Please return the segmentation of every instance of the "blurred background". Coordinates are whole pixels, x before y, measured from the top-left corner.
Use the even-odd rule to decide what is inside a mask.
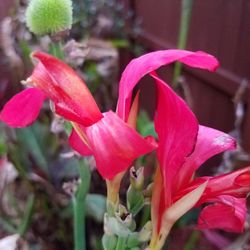
[[[180,48],[195,51],[204,51],[217,57],[221,64],[215,74],[176,65],[160,68],[159,73],[187,102],[197,116],[200,123],[229,133],[237,139],[239,145],[236,151],[226,153],[210,160],[198,171],[200,175],[225,173],[250,164],[250,0],[160,0],[154,1],[116,0],[73,0],[74,23],[69,35],[64,38],[63,47],[64,60],[73,67],[87,83],[102,111],[111,109],[115,111],[120,74],[131,59],[144,53],[161,49]],[[12,129],[0,123],[0,163],[2,170],[0,174],[0,247],[7,235],[12,235],[11,242],[18,242],[18,249],[72,249],[72,210],[68,189],[75,185],[78,176],[77,159],[67,145],[67,127],[60,118],[51,114],[48,102],[44,108],[37,122],[30,127],[23,129]],[[37,37],[30,33],[25,24],[25,11],[28,0],[0,0],[0,108],[12,96],[22,88],[20,81],[28,77],[33,67],[29,55],[35,48],[52,53],[51,36]],[[250,235],[248,222],[245,231],[242,235],[230,234],[218,231],[209,231],[199,232],[195,230],[195,221],[197,217],[197,211],[192,211],[177,223],[169,239],[169,249],[174,250],[215,250],[219,249],[230,250],[250,249]],[[93,169],[90,193],[87,197],[87,249],[101,249],[102,217],[105,210],[105,184]],[[138,122],[138,131],[145,136],[153,131],[152,122],[155,101],[154,92],[154,85],[150,78],[145,77],[141,84],[143,98],[140,100],[142,107]],[[152,159],[148,158],[145,164],[152,165]],[[13,249],[8,242],[4,249]],[[94,164],[89,158],[89,164],[94,170]],[[122,191],[126,193],[126,184]],[[16,233],[22,236],[15,238]]]

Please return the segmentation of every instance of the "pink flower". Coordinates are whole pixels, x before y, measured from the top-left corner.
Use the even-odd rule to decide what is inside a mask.
[[[114,113],[111,111],[102,114],[99,109],[93,97],[85,84],[70,67],[53,56],[40,52],[34,52],[33,57],[40,59],[31,76],[25,82],[33,87],[24,90],[20,93],[14,96],[4,107],[0,115],[0,119],[12,127],[24,127],[33,123],[38,116],[44,100],[48,98],[54,103],[55,112],[71,122],[74,128],[69,140],[72,147],[83,155],[89,155],[93,154],[96,160],[98,172],[106,179],[113,179],[117,174],[126,170],[136,158],[155,149],[156,146],[146,139],[142,137],[132,128]],[[134,102],[134,108],[131,108],[131,124],[135,121],[138,100]]]
[[[153,72],[158,68],[164,64],[171,63],[177,60],[192,67],[196,67],[213,71],[217,68],[218,64],[217,60],[210,55],[200,52],[192,52],[172,50],[160,51],[147,54],[134,60],[128,65],[123,74],[120,84],[120,89],[117,110],[118,114],[126,121],[129,113],[129,107],[131,103],[132,91],[135,86],[142,77],[149,73],[155,79],[157,90],[157,107],[155,117],[155,128],[158,135],[158,141],[157,156],[159,164],[156,171],[154,182],[152,201],[152,212],[153,234],[150,249],[161,249],[166,237],[174,223],[185,213],[193,207],[208,203],[210,204],[201,212],[198,223],[198,227],[203,229],[208,228],[218,228],[226,230],[239,232],[243,230],[246,213],[246,196],[250,189],[250,180],[249,167],[229,174],[218,177],[205,177],[194,179],[195,172],[201,164],[211,157],[224,151],[234,149],[236,144],[233,138],[222,132],[206,127],[199,125],[195,116],[183,100],[163,81]],[[220,219],[222,215],[231,217],[225,221]]]
[[[125,122],[131,124],[135,124],[135,119],[138,102],[138,94],[132,103],[132,93],[135,86],[142,77],[148,73],[162,66],[178,60],[191,66],[199,68],[203,68],[213,70],[218,66],[218,61],[211,55],[201,52],[193,52],[182,50],[167,50],[161,51],[153,52],[132,60],[123,73],[122,76],[119,87],[119,94],[117,106],[117,115]],[[105,175],[106,179],[111,179],[119,173],[124,171],[127,167],[123,164],[121,164],[121,161],[125,162],[120,153],[120,161],[114,161],[111,165],[109,160],[111,156],[111,151],[116,152],[117,146],[124,149],[119,151],[125,153],[127,149],[132,147],[127,144],[122,143],[128,141],[119,137],[121,133],[113,134],[117,139],[113,137],[109,137],[110,133],[110,128],[108,128],[109,123],[103,123],[101,120],[88,129],[81,128],[77,127],[78,133],[72,132],[70,139],[71,146],[80,153],[84,155],[89,154],[89,150],[92,150],[95,159],[98,159],[97,154],[100,155],[100,150],[104,153],[101,155],[106,157],[102,159],[104,171],[108,169],[110,174]],[[132,158],[134,159],[140,156],[136,153],[140,144],[138,140],[133,146],[135,150],[133,154],[131,154],[130,163]],[[170,105],[171,107],[171,100],[167,99],[164,107]],[[100,127],[102,127],[103,140],[95,138],[100,138]],[[82,134],[82,140],[76,139],[76,134]],[[104,177],[104,175],[100,166],[98,168]],[[87,130],[87,134],[91,132],[91,136],[85,136]],[[145,148],[140,150],[153,151]],[[83,141],[85,142],[85,145],[80,145]],[[109,143],[106,139],[110,138]],[[109,145],[108,149],[105,144]],[[100,126],[97,124],[103,124]],[[119,131],[114,129],[113,131]],[[131,143],[134,142],[130,140]]]
[[[31,55],[39,60],[39,61],[32,74],[25,82],[33,88],[23,90],[22,92],[14,96],[5,106],[0,115],[1,120],[13,127],[24,127],[33,123],[37,118],[44,99],[49,98],[54,104],[56,113],[71,121],[77,122],[85,126],[91,125],[101,119],[102,115],[93,97],[85,84],[69,66],[52,56],[41,52],[36,52]]]
[[[78,127],[78,132],[80,129],[80,134],[84,133],[84,137],[86,138],[86,144],[76,136],[75,130],[73,130],[69,140],[72,147],[83,155],[93,155],[96,161],[96,165],[100,174],[106,179],[111,180],[118,174],[124,172],[132,163],[138,157],[155,149],[156,145],[150,141],[140,136],[137,132],[121,119],[113,112],[111,111],[103,113],[103,118],[92,126],[86,128],[82,127]]]
[[[248,168],[225,175],[216,177],[203,177],[194,179],[195,172],[201,164],[214,155],[224,151],[234,149],[236,144],[233,138],[226,134],[208,127],[199,126],[197,121],[194,115],[184,102],[171,89],[167,88],[165,83],[154,74],[151,74],[156,81],[158,92],[158,98],[157,109],[155,119],[155,127],[159,137],[157,153],[159,164],[159,169],[155,177],[155,183],[152,200],[152,220],[154,228],[154,236],[151,245],[162,245],[164,240],[174,223],[185,213],[193,207],[208,203],[211,204],[204,208],[200,215],[198,223],[198,227],[202,229],[211,228],[219,228],[229,231],[242,232],[246,215],[246,197],[250,190],[250,177]],[[223,214],[231,217],[226,220],[220,220]],[[172,101],[167,108],[167,99]]]
[[[154,204],[159,204],[153,208],[153,217],[158,221],[154,221],[156,230],[160,233],[162,229],[168,222],[171,227],[177,219],[194,206],[200,205],[206,203],[214,203],[204,209],[200,216],[198,224],[199,228],[218,228],[226,230],[239,232],[243,230],[246,213],[245,199],[250,189],[250,177],[248,168],[225,175],[217,177],[205,177],[194,179],[195,172],[201,164],[214,155],[224,151],[234,149],[236,144],[233,138],[226,134],[210,128],[198,125],[194,115],[184,102],[173,92],[169,90],[167,92],[166,84],[154,74],[152,74],[156,81],[158,89],[158,96],[157,113],[155,119],[155,125],[159,138],[157,153],[161,172],[156,176],[162,184],[156,188],[157,197],[153,197]],[[215,214],[223,213],[224,210],[227,215],[230,213],[232,219],[221,221]],[[166,110],[164,103],[167,98],[172,100],[172,105]],[[179,211],[175,210],[173,215],[172,207],[177,204],[183,208]],[[172,117],[169,122],[168,116]],[[160,199],[157,193],[160,192]],[[189,197],[188,201],[185,197]]]

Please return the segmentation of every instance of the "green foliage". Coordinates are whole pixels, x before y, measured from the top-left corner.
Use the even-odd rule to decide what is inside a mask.
[[[29,29],[34,33],[38,35],[44,35],[50,33],[55,33],[66,30],[71,28],[72,24],[72,1],[70,0],[31,0],[28,7],[26,11],[26,23]]]
[[[29,228],[29,226],[31,222],[32,212],[33,214],[34,202],[35,200],[33,195],[31,195],[28,200],[25,210],[24,215],[19,226],[18,227],[17,231],[20,236],[24,236],[24,235]]]
[[[139,133],[144,137],[150,135],[151,135],[156,138],[157,138],[157,135],[154,128],[154,124],[150,119],[148,115],[145,111],[143,111],[139,113],[137,121],[137,128]]]
[[[86,215],[91,217],[96,220],[96,221],[101,223],[103,220],[104,215],[106,211],[106,197],[102,196],[104,195],[94,194],[88,194],[86,197]]]
[[[48,163],[45,157],[42,149],[40,145],[39,144],[39,140],[34,131],[35,127],[36,126],[32,127],[29,127],[21,129],[17,129],[16,131],[17,137],[20,142],[22,142],[23,151],[28,153],[29,152],[36,161],[41,168],[47,173],[48,171]]]

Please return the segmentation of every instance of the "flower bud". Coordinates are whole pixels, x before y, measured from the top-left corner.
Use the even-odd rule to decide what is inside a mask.
[[[120,223],[131,230],[131,226],[132,228],[133,230],[134,228],[134,223],[136,222],[134,222],[132,214],[131,214],[127,211],[126,207],[120,204],[118,210],[115,214],[116,217],[119,222]]]
[[[131,184],[127,191],[127,206],[130,213],[134,216],[139,213],[139,212],[143,207],[145,203],[145,200],[142,191],[135,189]]]
[[[117,242],[117,236],[113,235],[109,235],[105,234],[104,235],[102,238],[102,243],[104,250],[115,250]]]
[[[140,168],[136,170],[133,166],[130,170],[130,182],[133,187],[138,190],[142,190],[143,189],[144,181],[144,169],[145,168],[141,167]]]
[[[71,28],[72,24],[72,1],[70,0],[31,0],[26,11],[26,23],[31,32],[35,33],[37,35],[53,34],[67,30]]]
[[[132,249],[139,246],[141,243],[139,239],[139,236],[137,232],[130,234],[127,240],[127,247],[130,249]]]

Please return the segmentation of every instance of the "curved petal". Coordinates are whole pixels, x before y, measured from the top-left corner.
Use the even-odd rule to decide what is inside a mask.
[[[234,138],[227,134],[217,130],[207,127],[203,126],[199,126],[198,137],[197,135],[197,140],[194,151],[190,156],[186,158],[185,162],[182,167],[177,179],[175,183],[176,190],[183,188],[188,185],[194,173],[199,167],[202,164],[207,160],[213,156],[227,150],[233,150],[236,146],[236,142]]]
[[[123,73],[120,81],[119,88],[119,97],[117,107],[117,112],[120,117],[125,121],[127,121],[129,110],[130,109],[132,93],[133,89],[140,79],[147,74],[157,69],[162,66],[178,61],[184,63],[189,66],[208,70],[213,71],[217,68],[219,64],[216,58],[210,55],[203,52],[194,52],[183,50],[163,50],[149,53],[139,57],[133,60],[128,64]]]
[[[246,198],[237,198],[230,196],[221,196],[216,200],[214,204],[206,206],[202,211],[199,216],[198,223],[198,229],[222,229],[226,231],[233,232],[242,232],[244,228],[244,224],[246,219],[246,214],[247,210],[246,205]]]
[[[156,81],[158,98],[156,115],[155,116],[155,128],[158,135],[158,146],[157,153],[161,168],[164,182],[165,194],[165,199],[167,204],[170,204],[175,186],[175,178],[178,174],[183,163],[186,157],[191,154],[195,145],[198,129],[198,123],[194,115],[185,102],[164,82],[155,75],[152,75]]]
[[[198,206],[205,202],[209,202],[219,196],[224,195],[229,195],[238,198],[242,198],[246,197],[249,192],[250,194],[250,166],[243,168],[226,174],[213,177],[206,176],[197,178],[189,184],[189,186],[179,192],[174,198],[176,200],[178,199],[198,186],[198,185],[206,180],[209,181],[205,191],[196,206]]]
[[[138,91],[135,97],[131,106],[127,122],[128,126],[129,124],[132,128],[136,128],[138,112],[139,106],[138,108],[139,104],[139,97],[140,91]]]
[[[143,138],[133,129],[127,124],[120,119],[116,114],[111,111],[103,113],[103,118],[99,121],[90,127],[86,128],[86,133],[88,140],[90,146],[96,161],[97,168],[99,172],[103,178],[111,180],[119,173],[124,171],[131,165],[132,161],[142,155],[150,152],[155,149],[155,145],[150,144],[148,141]]]
[[[165,208],[165,209],[161,222],[161,228],[159,234],[158,242],[156,243],[156,247],[153,249],[162,249],[162,248],[169,233],[172,227],[177,220],[187,212],[191,209],[192,209],[199,199],[204,191],[204,190],[206,186],[207,182],[205,182],[192,191],[179,199],[179,200],[174,203],[169,207]]]
[[[0,114],[0,120],[12,127],[25,127],[32,124],[37,118],[38,116],[44,100],[46,98],[44,94],[39,90],[35,88],[29,88],[22,91],[11,98],[5,105],[3,109]]]
[[[197,205],[199,205],[205,202],[208,202],[220,195],[229,195],[233,196],[237,198],[243,198],[247,196],[247,195],[250,191],[250,166],[245,168],[226,174],[214,177],[204,177],[196,178],[187,189],[183,190],[182,195],[187,192],[190,188],[193,189],[197,184],[195,183],[198,183],[204,180],[204,179],[209,180],[207,187],[204,193],[199,201]]]
[[[80,154],[84,156],[87,156],[92,155],[92,151],[91,150],[83,141],[78,135],[76,131],[74,130],[76,129],[73,129],[70,135],[69,139],[69,143],[72,148]]]
[[[27,81],[33,84],[40,89],[45,92],[47,96],[55,102],[57,110],[63,117],[65,112],[66,119],[67,118],[71,117],[72,120],[80,123],[85,126],[89,126],[101,119],[102,115],[93,97],[85,84],[78,76],[75,71],[63,62],[56,58],[52,56],[45,53],[39,52],[35,52],[31,55],[41,61],[36,67],[31,76]]]
[[[163,181],[161,171],[158,165],[155,172],[152,194],[151,203],[151,214],[152,228],[153,226],[151,241],[156,241],[161,227],[161,223],[163,214],[165,210],[165,198],[163,186]]]

